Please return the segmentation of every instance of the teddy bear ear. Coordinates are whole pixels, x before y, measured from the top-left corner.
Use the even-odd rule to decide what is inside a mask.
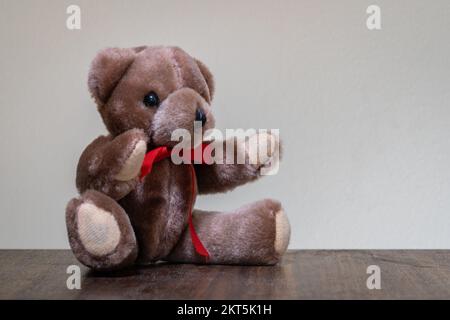
[[[91,94],[99,106],[106,103],[113,90],[128,68],[134,60],[138,50],[130,48],[107,48],[100,51],[96,56],[92,62],[88,78],[88,86]]]
[[[211,102],[213,99],[214,94],[215,90],[215,83],[214,78],[212,74],[206,65],[197,59],[195,59],[196,62],[202,74],[206,81],[207,85],[209,89],[209,94]]]
[[[138,53],[146,49],[147,48],[149,47],[147,46],[139,46],[137,47],[133,47],[132,49],[137,53]]]

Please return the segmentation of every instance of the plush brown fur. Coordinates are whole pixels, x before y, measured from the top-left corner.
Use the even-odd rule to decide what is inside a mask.
[[[216,164],[195,166],[197,185],[196,190],[191,190],[191,178],[189,167],[185,165],[175,165],[169,158],[156,163],[150,175],[139,181],[134,168],[140,167],[145,149],[149,150],[158,146],[173,146],[176,142],[170,141],[172,130],[183,128],[192,132],[197,108],[201,109],[207,118],[203,130],[215,127],[211,104],[215,89],[213,76],[205,65],[177,47],[139,47],[130,49],[110,48],[100,51],[92,63],[88,82],[89,88],[110,135],[97,137],[84,151],[78,164],[76,184],[81,196],[70,201],[65,212],[70,244],[75,255],[84,264],[94,269],[105,270],[118,269],[138,263],[145,264],[160,260],[179,262],[206,263],[195,251],[187,227],[191,193],[210,193],[227,191],[259,177],[262,164]],[[211,255],[209,263],[232,264],[275,264],[286,250],[289,239],[289,226],[286,219],[277,219],[285,215],[279,202],[266,199],[246,206],[229,213],[212,213],[194,210],[194,224],[199,236]],[[143,97],[152,91],[158,94],[161,104],[157,107],[146,107],[143,102]],[[97,250],[105,242],[105,250],[119,231],[120,239],[111,251]],[[84,203],[89,205],[90,220],[80,216]],[[131,171],[133,176],[123,181]]]
[[[210,252],[210,258],[209,263],[222,264],[244,264],[248,265],[269,264],[275,264],[281,256],[275,250],[273,245],[275,234],[275,217],[281,209],[280,203],[270,199],[266,199],[241,207],[233,212],[227,213],[209,212],[198,210],[194,212],[196,231],[204,244]],[[183,262],[190,262],[201,263],[205,261],[203,257],[199,256],[194,250],[188,229],[186,230],[178,244],[167,258],[168,261]]]

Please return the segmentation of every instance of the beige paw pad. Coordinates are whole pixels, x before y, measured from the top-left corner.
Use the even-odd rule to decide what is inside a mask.
[[[274,174],[278,171],[280,154],[280,147],[279,138],[277,135],[267,132],[263,132],[254,135],[249,138],[247,145],[247,155],[251,164],[256,164],[260,169],[262,175],[270,175]]]
[[[97,256],[103,256],[113,252],[119,243],[121,233],[117,222],[112,214],[90,203],[84,203],[78,208],[77,219],[77,227],[80,239],[86,250],[90,253]]]
[[[279,210],[275,215],[275,229],[276,231],[274,247],[277,254],[282,255],[287,249],[289,243],[290,235],[290,224],[286,214],[285,214],[283,210]]]
[[[143,160],[144,160],[146,149],[146,145],[145,141],[141,140],[136,145],[133,151],[130,156],[126,161],[123,167],[119,173],[115,177],[116,180],[123,181],[128,181],[135,178],[139,174]]]

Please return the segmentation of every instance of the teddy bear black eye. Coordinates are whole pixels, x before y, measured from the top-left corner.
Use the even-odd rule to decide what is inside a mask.
[[[159,104],[159,99],[158,95],[154,92],[153,91],[144,96],[143,102],[147,107],[151,107],[158,106]]]

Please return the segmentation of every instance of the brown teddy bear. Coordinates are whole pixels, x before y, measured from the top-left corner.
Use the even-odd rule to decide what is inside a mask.
[[[99,52],[92,63],[89,75],[88,86],[110,135],[97,137],[83,152],[78,163],[76,184],[81,196],[70,201],[66,210],[66,221],[70,245],[77,259],[85,265],[98,270],[113,270],[137,264],[148,264],[159,260],[188,263],[267,265],[277,263],[288,246],[290,231],[289,223],[278,200],[265,199],[249,204],[229,213],[210,212],[192,209],[196,194],[225,192],[261,176],[261,170],[273,157],[276,151],[275,144],[270,144],[268,158],[254,163],[176,165],[167,157],[156,160],[149,175],[139,178],[147,154],[156,148],[173,147],[176,142],[171,140],[171,132],[181,127],[192,132],[194,121],[200,121],[205,130],[215,127],[211,104],[214,93],[213,76],[205,65],[177,47],[143,47],[132,48],[108,48]]]

